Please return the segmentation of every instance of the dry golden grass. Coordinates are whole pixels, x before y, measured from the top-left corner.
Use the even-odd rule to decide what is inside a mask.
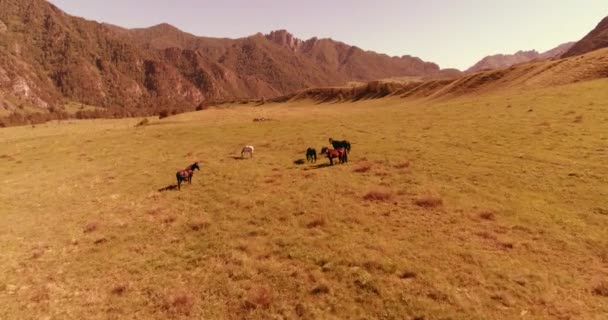
[[[335,319],[600,319],[608,312],[605,279],[608,274],[608,226],[606,142],[608,138],[608,80],[601,80],[552,89],[504,92],[500,94],[429,102],[393,98],[345,104],[298,103],[230,106],[151,121],[147,126],[134,127],[142,119],[74,121],[0,130],[0,319],[130,319],[272,319],[276,318]],[[294,165],[307,146],[325,146],[328,137],[349,139],[353,145],[348,164],[329,167],[325,158],[314,164]],[[175,184],[175,171],[199,159],[202,170],[179,192],[168,187]],[[244,144],[257,146],[254,160],[236,160]],[[273,118],[272,122],[252,123],[252,118]]]

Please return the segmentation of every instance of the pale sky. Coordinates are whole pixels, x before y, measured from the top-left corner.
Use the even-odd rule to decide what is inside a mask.
[[[399,56],[409,54],[438,64],[443,68],[454,67],[462,70],[471,66],[486,55],[535,49],[543,52],[567,41],[577,41],[594,28],[608,13],[608,1],[604,0],[375,0],[299,0],[295,1],[279,0],[60,0],[48,0],[70,14],[129,28],[150,26],[165,22],[173,25],[187,32],[202,36],[238,38],[254,34],[258,32],[267,33],[272,30],[286,29],[299,38],[328,37],[368,50]]]

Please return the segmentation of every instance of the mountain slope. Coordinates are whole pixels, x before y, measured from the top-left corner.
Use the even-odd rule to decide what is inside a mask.
[[[351,81],[367,81],[395,76],[412,76],[433,77],[458,74],[453,70],[441,71],[437,65],[410,56],[392,57],[367,51],[328,39],[299,40],[283,29],[267,35],[259,34],[239,39],[225,39],[198,37],[181,31],[167,24],[162,24],[151,28],[130,30],[107,24],[102,24],[68,15],[44,0],[1,0],[0,5],[0,115],[20,110],[60,109],[67,101],[106,108],[116,115],[133,115],[154,113],[161,109],[192,109],[211,100],[219,100],[277,96],[309,87],[343,85]]]
[[[542,53],[537,52],[536,50],[526,51],[519,51],[514,54],[499,54],[486,57],[467,70],[467,74],[484,70],[503,68],[509,67],[513,65],[524,63],[536,60],[546,60],[555,58],[560,56],[574,45],[574,42],[569,42],[560,45],[557,47]]]
[[[103,25],[70,16],[45,1],[35,0],[5,0],[0,3],[0,19],[7,28],[0,36],[0,74],[4,75],[0,87],[4,108],[9,109],[12,104],[24,104],[39,107],[60,106],[65,100],[109,108],[134,110],[152,105],[158,100],[163,100],[194,105],[204,102],[205,98],[195,84],[188,80],[157,53],[145,51],[125,41]]]
[[[584,54],[588,52],[593,51],[599,49],[608,47],[608,17],[605,17],[591,32],[578,42],[569,50],[561,57],[569,57]]]
[[[388,82],[374,81],[362,86],[351,88],[312,88],[293,93],[272,100],[280,102],[311,99],[317,102],[335,102],[354,101],[383,98],[389,96],[407,98],[443,99],[448,98],[489,94],[507,90],[516,90],[520,92],[524,90],[558,86],[604,78],[608,77],[608,48],[592,52],[582,57],[530,62],[506,68],[483,71],[453,79],[440,79],[425,81],[401,82]]]

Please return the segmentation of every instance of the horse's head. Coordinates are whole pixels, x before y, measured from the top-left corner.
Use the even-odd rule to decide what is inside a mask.
[[[200,172],[200,168],[198,162],[196,162],[190,166],[190,169],[193,170],[199,170]]]
[[[327,154],[329,152],[329,148],[327,147],[323,147],[320,152],[320,154]]]
[[[332,144],[334,140],[331,138],[328,139],[328,140],[330,144]]]

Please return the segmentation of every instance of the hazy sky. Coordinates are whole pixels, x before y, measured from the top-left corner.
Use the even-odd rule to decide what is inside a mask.
[[[392,55],[414,55],[439,64],[442,68],[451,67],[466,69],[486,55],[500,53],[511,53],[524,49],[547,50],[565,42],[578,40],[595,27],[608,12],[608,0],[366,0],[180,0],[49,0],[70,14],[125,27],[145,27],[165,22],[196,35],[234,38],[279,29],[286,29],[299,38],[306,39],[315,36],[333,38],[362,48]]]

